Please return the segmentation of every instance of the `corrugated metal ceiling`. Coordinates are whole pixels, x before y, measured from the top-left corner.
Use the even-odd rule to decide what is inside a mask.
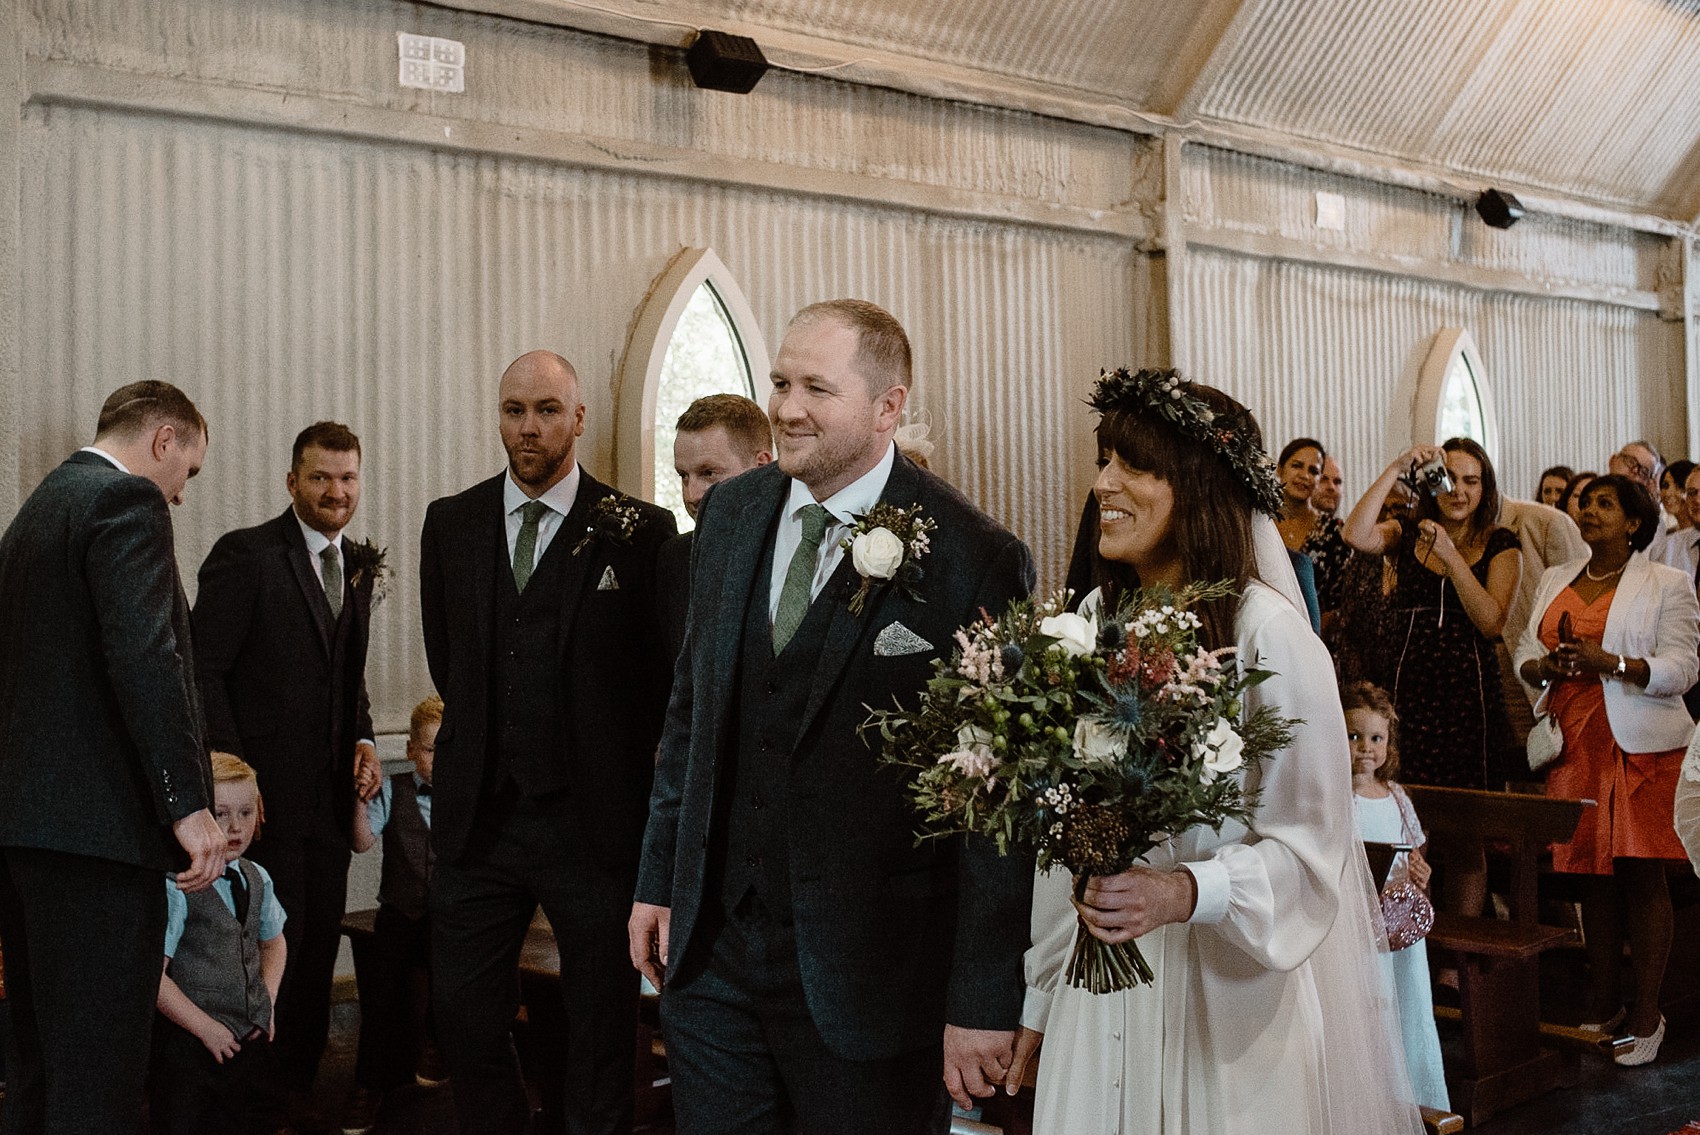
[[[1355,151],[1483,183],[1505,183],[1693,224],[1700,209],[1700,0],[1383,0],[1368,6],[1353,0],[899,0],[619,0],[591,5],[569,0],[528,0],[529,9],[557,8],[568,23],[574,11],[620,12],[636,17],[759,32],[763,29],[843,46],[846,62],[859,50],[910,61],[918,73],[937,63],[986,77],[1047,85],[1078,99],[1101,95],[1104,102],[1143,113],[1250,128],[1286,139]]]

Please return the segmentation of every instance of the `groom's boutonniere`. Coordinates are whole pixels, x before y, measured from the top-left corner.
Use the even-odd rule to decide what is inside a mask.
[[[377,545],[374,541],[368,539],[363,541],[345,540],[343,550],[349,576],[350,587],[357,591],[370,580],[371,603],[374,607],[387,595],[390,570],[386,560],[387,550]]]
[[[922,517],[922,506],[918,504],[906,509],[880,502],[865,514],[855,517],[849,533],[839,546],[851,554],[853,565],[862,578],[860,588],[848,603],[851,614],[859,615],[871,590],[876,583],[889,581],[901,588],[910,598],[921,601],[916,588],[925,574],[918,561],[930,550],[929,534],[937,528],[936,521]]]
[[[583,552],[599,537],[618,544],[628,544],[642,522],[642,514],[632,499],[623,495],[612,495],[601,498],[592,506],[589,524],[584,534],[572,550],[572,555],[576,556]]]

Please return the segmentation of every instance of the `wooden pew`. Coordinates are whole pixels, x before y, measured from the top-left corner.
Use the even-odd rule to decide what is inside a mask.
[[[1447,1069],[1453,1107],[1474,1126],[1494,1114],[1573,1080],[1578,1070],[1574,1051],[1543,1048],[1539,1012],[1538,959],[1540,952],[1571,940],[1571,931],[1539,925],[1537,896],[1540,858],[1549,844],[1570,838],[1588,801],[1459,789],[1406,786],[1433,843],[1457,850],[1507,848],[1511,862],[1510,921],[1440,913],[1428,939],[1431,957],[1451,954],[1458,965],[1463,1057]]]

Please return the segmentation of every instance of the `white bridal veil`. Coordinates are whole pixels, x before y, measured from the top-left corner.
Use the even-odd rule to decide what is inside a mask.
[[[1329,1112],[1328,1135],[1417,1135],[1424,1130],[1406,1068],[1398,1006],[1389,976],[1378,955],[1387,950],[1387,937],[1366,857],[1356,842],[1353,823],[1344,826],[1353,843],[1343,851],[1339,909],[1332,929],[1310,960],[1324,1025],[1323,1045]],[[1253,532],[1258,576],[1292,603],[1302,616],[1307,611],[1287,550],[1273,520],[1260,512],[1254,515]],[[1345,736],[1340,736],[1338,757],[1344,806],[1351,815],[1350,760]],[[1332,684],[1335,677],[1332,673],[1315,675],[1317,681]]]

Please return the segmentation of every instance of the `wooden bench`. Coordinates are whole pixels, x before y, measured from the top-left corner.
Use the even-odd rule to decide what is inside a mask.
[[[1459,1018],[1463,1031],[1463,1055],[1447,1068],[1452,1106],[1474,1126],[1492,1115],[1573,1080],[1578,1070],[1575,1051],[1544,1048],[1539,1011],[1539,954],[1571,940],[1572,931],[1538,924],[1538,885],[1541,856],[1552,842],[1569,839],[1589,802],[1513,793],[1407,786],[1432,842],[1457,854],[1496,848],[1505,849],[1511,862],[1510,921],[1439,912],[1429,938],[1431,958],[1450,955],[1456,959],[1459,977]]]

